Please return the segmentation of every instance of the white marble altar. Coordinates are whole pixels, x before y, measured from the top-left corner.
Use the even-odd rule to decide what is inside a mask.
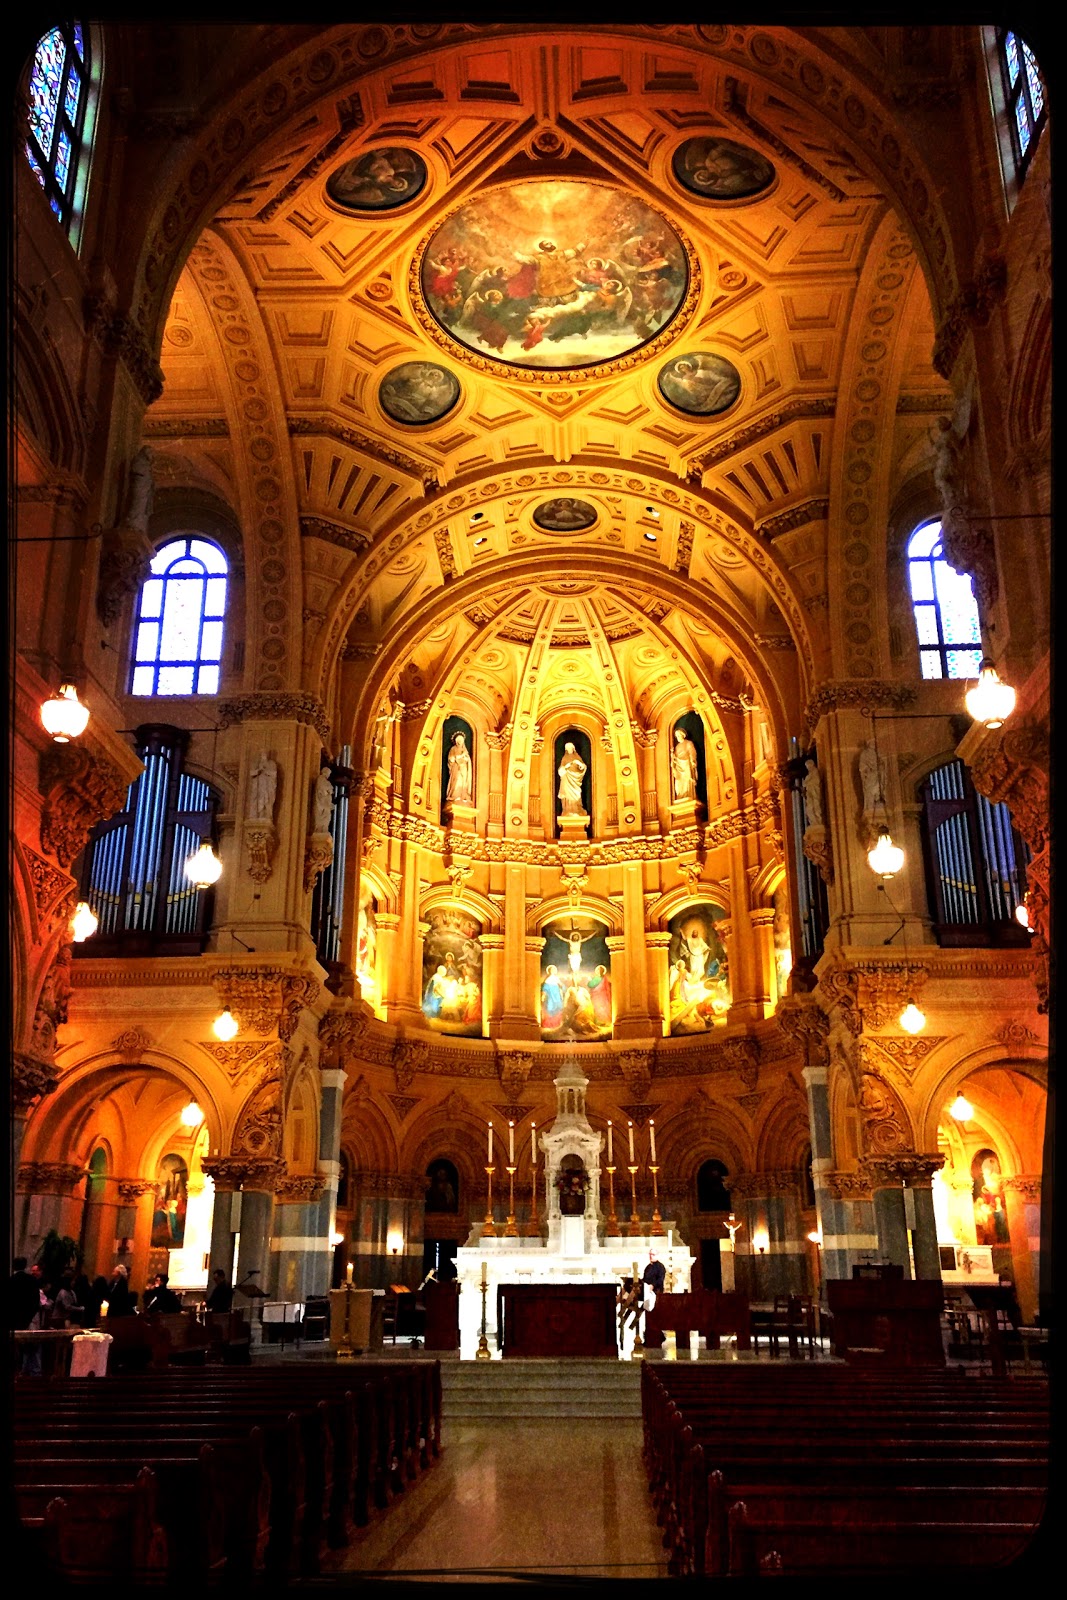
[[[477,1225],[455,1259],[459,1284],[460,1358],[473,1359],[477,1353],[482,1313],[481,1283],[484,1263],[486,1282],[486,1328],[491,1355],[497,1356],[497,1287],[502,1284],[620,1283],[622,1278],[644,1270],[653,1251],[668,1269],[668,1286],[681,1293],[689,1290],[695,1258],[681,1240],[674,1223],[665,1221],[663,1234],[608,1235],[600,1200],[602,1136],[589,1125],[584,1104],[588,1080],[573,1061],[564,1067],[555,1080],[558,1110],[556,1120],[538,1139],[544,1157],[542,1193],[547,1196],[543,1217],[548,1237],[506,1236],[500,1231],[488,1238]],[[584,1172],[584,1211],[576,1215],[563,1214],[557,1180],[567,1158],[579,1161]],[[621,1354],[628,1355],[633,1340],[630,1332]]]

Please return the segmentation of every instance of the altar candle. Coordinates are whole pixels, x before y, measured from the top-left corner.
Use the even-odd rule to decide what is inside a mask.
[[[656,1154],[654,1124],[654,1120],[650,1119],[649,1128],[650,1126],[650,1144],[651,1164],[656,1165]]]
[[[607,1143],[608,1163],[609,1167],[613,1165],[612,1123],[612,1121],[609,1119],[607,1123]]]
[[[493,1164],[493,1124],[489,1120],[488,1127],[488,1159],[487,1163],[490,1168]]]
[[[514,1148],[514,1122],[509,1120],[509,1165],[515,1165]]]
[[[532,1165],[536,1170],[536,1123],[531,1123],[531,1161]]]
[[[630,1165],[635,1164],[633,1126],[632,1122],[628,1122],[629,1144],[629,1149]]]
[[[352,1285],[354,1270],[354,1263],[349,1260],[347,1267],[347,1282]]]
[[[481,1280],[481,1285],[483,1289],[487,1286],[487,1264],[484,1260],[482,1263]]]

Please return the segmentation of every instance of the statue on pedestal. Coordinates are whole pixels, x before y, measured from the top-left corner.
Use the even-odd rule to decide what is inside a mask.
[[[684,728],[677,727],[674,734],[675,742],[671,755],[672,797],[675,802],[690,801],[697,799],[698,765],[698,755],[696,747]]]
[[[473,767],[470,753],[466,745],[466,736],[461,732],[457,732],[453,737],[447,760],[449,773],[446,794],[446,802],[470,806],[474,803],[473,786]]]
[[[558,771],[559,782],[558,797],[561,803],[561,815],[566,816],[585,816],[582,793],[582,784],[587,768],[572,742],[567,741]]]
[[[260,752],[250,775],[248,820],[268,823],[272,822],[278,781],[278,766],[267,752]]]

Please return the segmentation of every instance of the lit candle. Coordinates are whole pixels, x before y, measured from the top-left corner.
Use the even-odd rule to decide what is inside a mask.
[[[608,1163],[609,1167],[613,1165],[612,1122],[609,1118],[607,1125],[607,1143]]]
[[[536,1124],[531,1124],[531,1162],[533,1167],[536,1168]]]
[[[488,1127],[488,1160],[487,1164],[491,1167],[493,1164],[493,1124],[489,1120]]]
[[[628,1122],[629,1142],[629,1149],[630,1165],[635,1164],[633,1126],[632,1122]]]
[[[109,1302],[106,1300],[102,1300],[99,1314],[101,1319],[106,1319],[109,1311]]]
[[[347,1281],[350,1285],[353,1281],[354,1265],[353,1261],[349,1261],[347,1267]]]
[[[481,1285],[484,1289],[487,1284],[487,1263],[483,1260],[481,1270]]]
[[[654,1120],[650,1119],[650,1144],[651,1164],[656,1165],[656,1148],[655,1143]]]
[[[514,1122],[509,1120],[509,1165],[515,1165],[514,1148]]]

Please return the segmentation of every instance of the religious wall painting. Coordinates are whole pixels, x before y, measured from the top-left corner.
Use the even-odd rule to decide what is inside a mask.
[[[357,923],[356,958],[356,975],[363,998],[374,1004],[378,998],[376,963],[376,926],[377,902],[366,882],[361,884]]]
[[[430,1028],[443,1033],[480,1038],[483,1031],[481,926],[476,919],[453,909],[431,912],[423,947],[423,1014]]]
[[[326,180],[326,193],[334,203],[348,210],[358,212],[373,212],[392,209],[414,199],[424,188],[427,176],[425,163],[416,151],[400,146],[383,146],[371,150],[342,164]]]
[[[672,803],[695,802],[706,805],[707,799],[704,726],[696,710],[688,710],[672,724],[670,758]]]
[[[689,906],[670,920],[668,926],[671,936],[668,952],[669,976],[668,986],[670,1034],[706,1033],[718,1021],[724,1021],[731,1001],[727,957],[724,945],[716,931],[716,923],[725,918],[727,912],[709,901]]]
[[[475,749],[473,729],[467,720],[457,715],[451,715],[445,719],[442,731],[441,804],[442,821],[447,822],[449,808],[454,805],[473,807],[475,803],[475,778],[474,763]]]
[[[752,198],[768,189],[775,180],[775,168],[758,150],[731,140],[713,137],[693,137],[676,147],[672,159],[672,171],[678,182],[690,193],[707,200],[730,201]]]
[[[438,325],[468,350],[520,368],[567,370],[609,362],[647,344],[672,321],[685,299],[690,277],[686,251],[669,221],[635,196],[607,185],[583,181],[530,179],[489,191],[466,202],[443,223],[425,246],[419,278],[426,305]]]
[[[554,741],[554,764],[556,799],[555,809],[558,835],[560,818],[592,816],[592,751],[589,736],[582,730],[570,728],[560,733]]]
[[[724,357],[712,353],[690,351],[673,358],[660,369],[657,382],[661,395],[676,409],[692,416],[711,417],[726,411],[736,402],[741,390],[741,377],[737,368]]]
[[[1005,1245],[1010,1242],[1000,1161],[996,1152],[987,1147],[978,1151],[971,1163],[972,1189],[977,1244],[983,1246]]]
[[[424,1209],[427,1213],[454,1214],[458,1212],[459,1182],[458,1171],[452,1162],[443,1158],[432,1160],[427,1169],[427,1184]]]
[[[382,408],[392,420],[411,426],[426,425],[439,421],[453,409],[460,397],[460,384],[455,375],[440,364],[424,361],[411,361],[400,364],[389,371],[379,386],[378,397]]]
[[[772,932],[774,956],[776,992],[779,999],[788,993],[788,981],[792,966],[791,932],[788,895],[784,882],[772,897],[773,915]]]
[[[157,1170],[150,1244],[152,1248],[167,1249],[181,1249],[184,1243],[185,1227],[188,1199],[188,1169],[185,1160],[174,1152],[162,1156]]]
[[[541,502],[534,511],[532,519],[536,527],[546,532],[560,534],[582,532],[593,526],[597,520],[596,508],[584,500],[563,496]]]
[[[606,941],[607,927],[595,919],[576,914],[545,924],[541,965],[540,1002],[541,1037],[547,1040],[603,1040],[611,1037],[613,1024],[611,957]]]

